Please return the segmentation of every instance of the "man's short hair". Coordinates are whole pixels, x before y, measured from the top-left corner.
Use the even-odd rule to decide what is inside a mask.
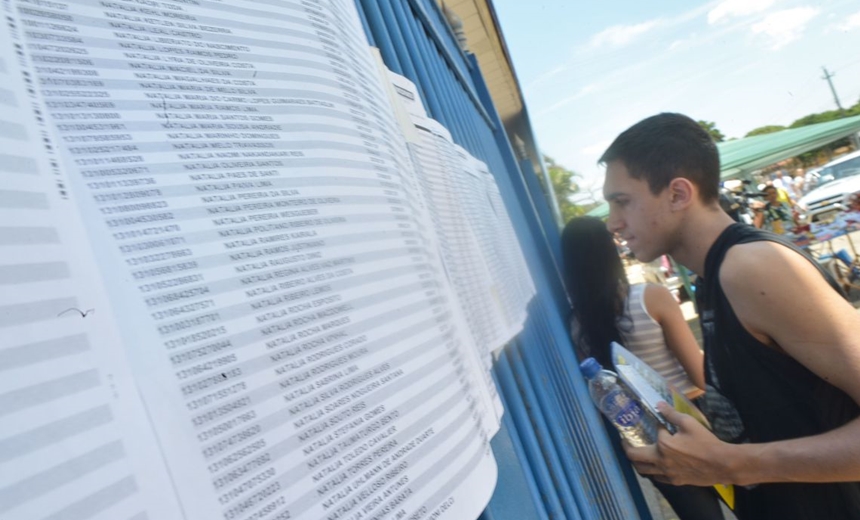
[[[767,192],[771,190],[778,192],[777,188],[776,187],[772,185],[769,185],[764,187],[763,192]]]
[[[698,187],[701,200],[706,203],[718,200],[720,176],[719,154],[714,140],[696,121],[682,114],[662,113],[640,121],[620,134],[599,159],[599,163],[604,164],[618,160],[623,162],[631,177],[646,180],[650,190],[654,195],[661,193],[669,184],[672,179],[680,177],[687,179]]]

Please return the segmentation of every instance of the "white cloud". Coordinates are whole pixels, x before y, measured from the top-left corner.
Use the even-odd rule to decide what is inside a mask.
[[[549,71],[542,74],[525,86],[525,90],[529,90],[533,89],[541,84],[545,83],[554,77],[563,72],[567,69],[566,65],[559,65]]]
[[[537,115],[544,115],[553,112],[558,109],[594,92],[599,88],[599,84],[594,83],[584,86],[572,95],[564,98],[545,109],[540,111]]]
[[[769,8],[773,4],[775,0],[725,0],[709,11],[707,16],[709,24],[714,24],[735,17],[739,17],[746,16],[762,12]]]
[[[760,34],[770,39],[771,49],[776,50],[800,38],[809,21],[819,14],[821,10],[811,7],[800,7],[773,12],[760,22],[751,26],[753,34]]]
[[[668,48],[670,51],[683,47],[687,45],[691,39],[680,39],[682,40],[677,40],[671,43],[669,47]]]
[[[602,47],[621,47],[637,40],[640,36],[653,30],[664,30],[683,25],[700,17],[714,7],[721,0],[713,0],[708,3],[680,13],[677,15],[658,18],[637,24],[612,26],[592,36],[588,43],[577,49],[579,54],[589,54]],[[763,0],[748,0],[754,2]]]
[[[632,25],[618,25],[610,27],[593,36],[590,42],[590,46],[594,48],[605,46],[620,47],[630,43],[640,36],[653,29],[659,24],[660,20],[656,19]]]
[[[668,50],[671,51],[681,48],[688,48],[692,46],[697,42],[698,36],[696,33],[692,33],[689,37],[679,39],[674,41],[669,45]]]
[[[837,27],[838,30],[847,31],[855,29],[860,28],[860,11],[849,16],[845,22]]]

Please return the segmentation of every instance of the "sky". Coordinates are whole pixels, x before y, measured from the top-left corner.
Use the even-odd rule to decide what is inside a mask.
[[[860,0],[718,0],[697,3],[687,0],[605,0],[601,2],[575,2],[571,0],[493,0],[540,149],[559,163],[581,175],[580,184],[587,190],[600,191],[604,169],[596,161],[618,133],[647,116],[667,111],[684,113],[697,120],[712,121],[727,138],[744,136],[749,130],[766,125],[786,125],[808,114],[837,108],[821,67],[835,74],[832,80],[844,108],[860,100]]]

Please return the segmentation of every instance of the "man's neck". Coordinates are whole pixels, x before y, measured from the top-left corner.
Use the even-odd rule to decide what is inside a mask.
[[[697,208],[686,215],[684,224],[681,228],[676,247],[669,253],[674,260],[690,269],[700,276],[704,276],[704,268],[706,257],[711,247],[723,231],[735,222],[727,214],[717,207],[709,208]]]

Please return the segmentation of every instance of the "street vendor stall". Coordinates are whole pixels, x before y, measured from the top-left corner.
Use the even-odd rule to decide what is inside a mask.
[[[831,221],[815,223],[795,229],[795,233],[787,235],[795,244],[809,252],[822,266],[830,272],[847,293],[852,290],[860,290],[860,261],[852,234],[860,230],[860,197],[855,197],[852,201],[852,206],[836,214]]]

